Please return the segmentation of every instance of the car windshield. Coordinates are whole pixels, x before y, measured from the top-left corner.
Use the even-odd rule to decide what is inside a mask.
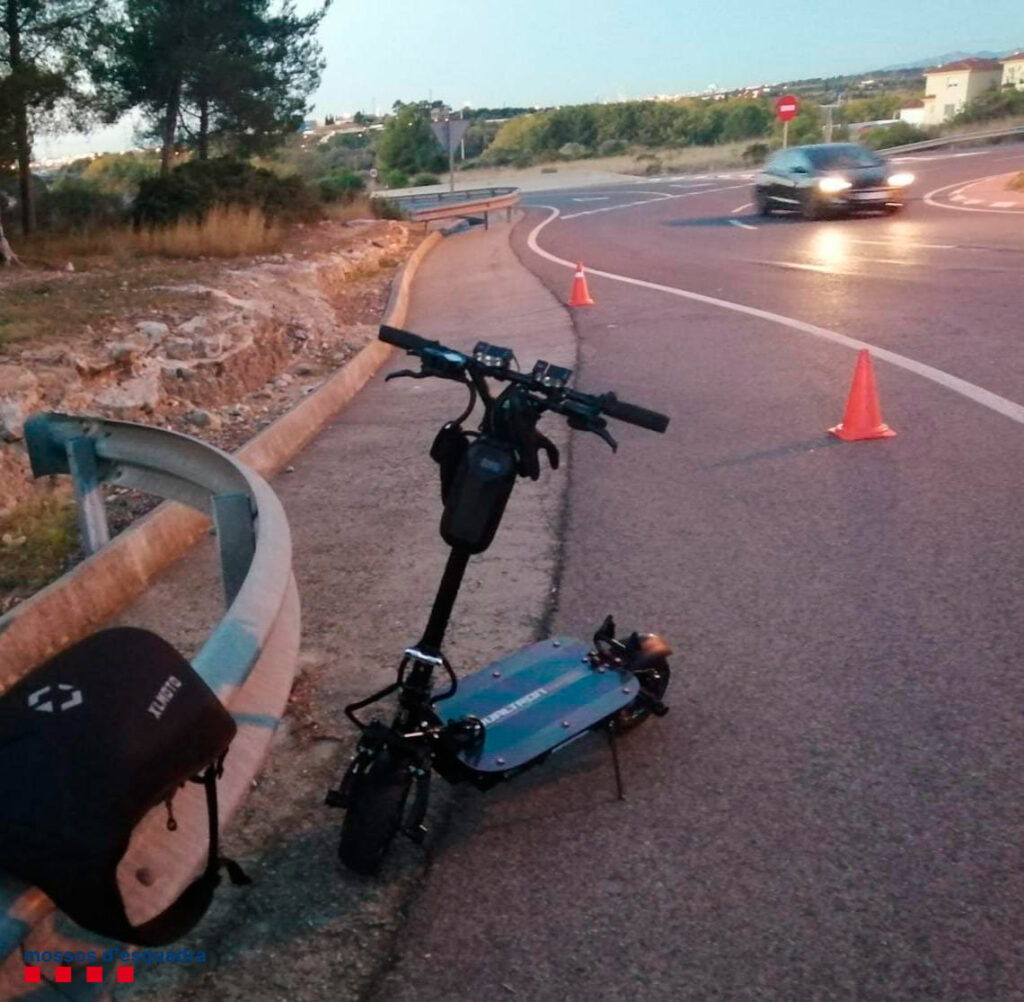
[[[833,147],[819,147],[806,149],[806,154],[815,168],[820,169],[840,169],[881,166],[882,162],[874,153],[862,147],[855,145],[837,145]]]

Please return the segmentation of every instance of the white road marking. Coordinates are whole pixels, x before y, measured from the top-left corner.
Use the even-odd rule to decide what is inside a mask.
[[[680,199],[722,191],[733,190],[744,185],[735,185],[674,194],[670,194],[655,192],[648,192],[644,194],[658,196],[646,200],[572,213],[560,217],[564,220],[569,220],[592,214],[614,211],[632,207],[653,204],[657,201]]]
[[[1024,406],[946,372],[889,350],[831,330],[768,311],[690,291],[604,271],[588,268],[590,275],[672,295],[750,316],[795,330],[858,351],[867,347],[877,358],[936,383],[1024,426]],[[536,226],[528,236],[528,245],[538,256],[566,268],[575,269],[576,263],[558,257],[540,247],[536,238],[543,229],[560,216],[560,210],[546,205],[552,214]]]
[[[608,200],[610,196],[588,196],[584,197],[577,197],[571,198],[575,202],[583,202],[606,201]]]
[[[753,207],[753,202],[748,202],[731,210],[731,214],[736,214]]]
[[[855,238],[851,238],[848,242],[869,245],[886,246],[895,249],[900,249],[906,247],[914,247],[930,249],[957,249],[957,245],[934,244],[903,241],[881,241]]]
[[[796,262],[769,260],[760,260],[755,263],[795,270],[809,271],[819,273],[831,275],[843,273],[832,267]]]
[[[983,200],[981,199],[974,199],[962,198],[964,205],[975,205],[982,204]]]
[[[713,186],[716,182],[710,181],[705,182],[691,183],[674,183],[669,185],[669,187],[676,188],[696,188]]]
[[[732,225],[741,228],[749,230],[756,230],[759,228],[753,225],[747,224],[735,219],[731,219],[727,221]]]
[[[960,185],[964,187],[963,182],[957,182],[934,189],[923,196],[923,201],[930,205],[953,211],[983,212],[1018,215],[1020,214],[1020,210],[989,208],[978,208],[948,204],[937,200],[933,197]],[[1001,173],[976,179],[970,183],[975,184],[1004,175]]]
[[[1019,203],[1016,201],[1004,201],[1000,202],[994,202],[990,203],[992,207],[997,209],[1017,206]]]

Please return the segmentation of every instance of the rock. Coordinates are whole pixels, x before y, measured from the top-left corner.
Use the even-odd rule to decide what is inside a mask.
[[[160,386],[156,372],[127,380],[118,386],[111,387],[97,395],[93,400],[96,404],[116,414],[123,414],[138,410],[150,413],[156,408],[160,397]]]
[[[100,360],[92,359],[85,356],[74,356],[73,361],[74,366],[79,375],[89,378],[97,376],[110,370],[116,364],[108,359]]]
[[[283,389],[289,386],[292,381],[292,377],[286,374],[284,374],[273,380],[273,386],[278,389]]]
[[[210,322],[210,318],[205,315],[197,315],[186,322],[179,325],[177,330],[180,335],[192,338],[208,330]]]
[[[301,363],[295,367],[294,373],[298,376],[308,376],[315,373],[315,367],[308,363]]]
[[[139,346],[130,342],[120,342],[109,345],[108,352],[111,359],[115,362],[123,364],[129,364],[135,360],[142,352]]]
[[[168,359],[179,360],[185,360],[191,358],[194,353],[194,349],[193,342],[186,338],[171,338],[164,342],[163,347],[163,353]]]
[[[19,441],[23,436],[25,420],[39,402],[38,379],[30,370],[21,366],[13,365],[0,365],[0,440],[7,442]]]
[[[160,343],[169,335],[170,331],[168,325],[164,323],[156,321],[141,321],[135,324],[136,331],[145,336],[150,343],[155,345]]]
[[[69,273],[73,273],[75,270],[74,266],[72,262],[67,262],[62,271]]]
[[[194,343],[193,347],[197,356],[201,358],[213,358],[217,357],[223,353],[227,343],[226,338],[222,335],[217,335],[213,336],[200,338]]]
[[[216,428],[220,426],[220,421],[218,417],[208,411],[200,409],[195,409],[187,412],[184,416],[184,420],[189,424],[198,428]]]

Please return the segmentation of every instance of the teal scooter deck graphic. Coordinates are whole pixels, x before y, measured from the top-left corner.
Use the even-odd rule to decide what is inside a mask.
[[[591,663],[589,646],[574,638],[560,637],[540,642],[513,653],[460,680],[456,695],[435,705],[436,711],[444,723],[474,716],[485,727],[481,743],[459,751],[458,756],[466,767],[482,772],[499,772],[514,769],[586,731],[604,719],[629,705],[639,693],[639,681],[632,672]]]

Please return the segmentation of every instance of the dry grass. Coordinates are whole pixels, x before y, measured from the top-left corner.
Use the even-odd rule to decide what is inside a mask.
[[[232,206],[215,207],[201,222],[181,221],[172,226],[132,234],[133,249],[140,254],[179,258],[250,256],[275,252],[281,247],[284,229],[278,224],[270,223],[260,209]]]
[[[79,534],[74,503],[67,496],[49,495],[29,500],[19,505],[0,521],[0,590],[32,591],[44,586],[64,571],[79,549]]]
[[[140,257],[192,258],[209,257],[240,257],[277,252],[283,241],[284,227],[268,221],[260,209],[235,206],[215,207],[201,222],[182,220],[170,226],[134,232],[129,226],[86,233],[40,234],[18,242],[17,253],[27,262],[40,262],[60,267],[64,262],[94,258],[130,259]]]
[[[372,219],[374,216],[369,197],[365,195],[360,195],[350,203],[344,204],[336,203],[323,206],[324,215],[328,218],[335,221],[349,221],[359,219]]]
[[[1024,192],[1024,172],[1019,172],[1015,177],[1011,179],[1007,185],[1008,190],[1020,191]]]

